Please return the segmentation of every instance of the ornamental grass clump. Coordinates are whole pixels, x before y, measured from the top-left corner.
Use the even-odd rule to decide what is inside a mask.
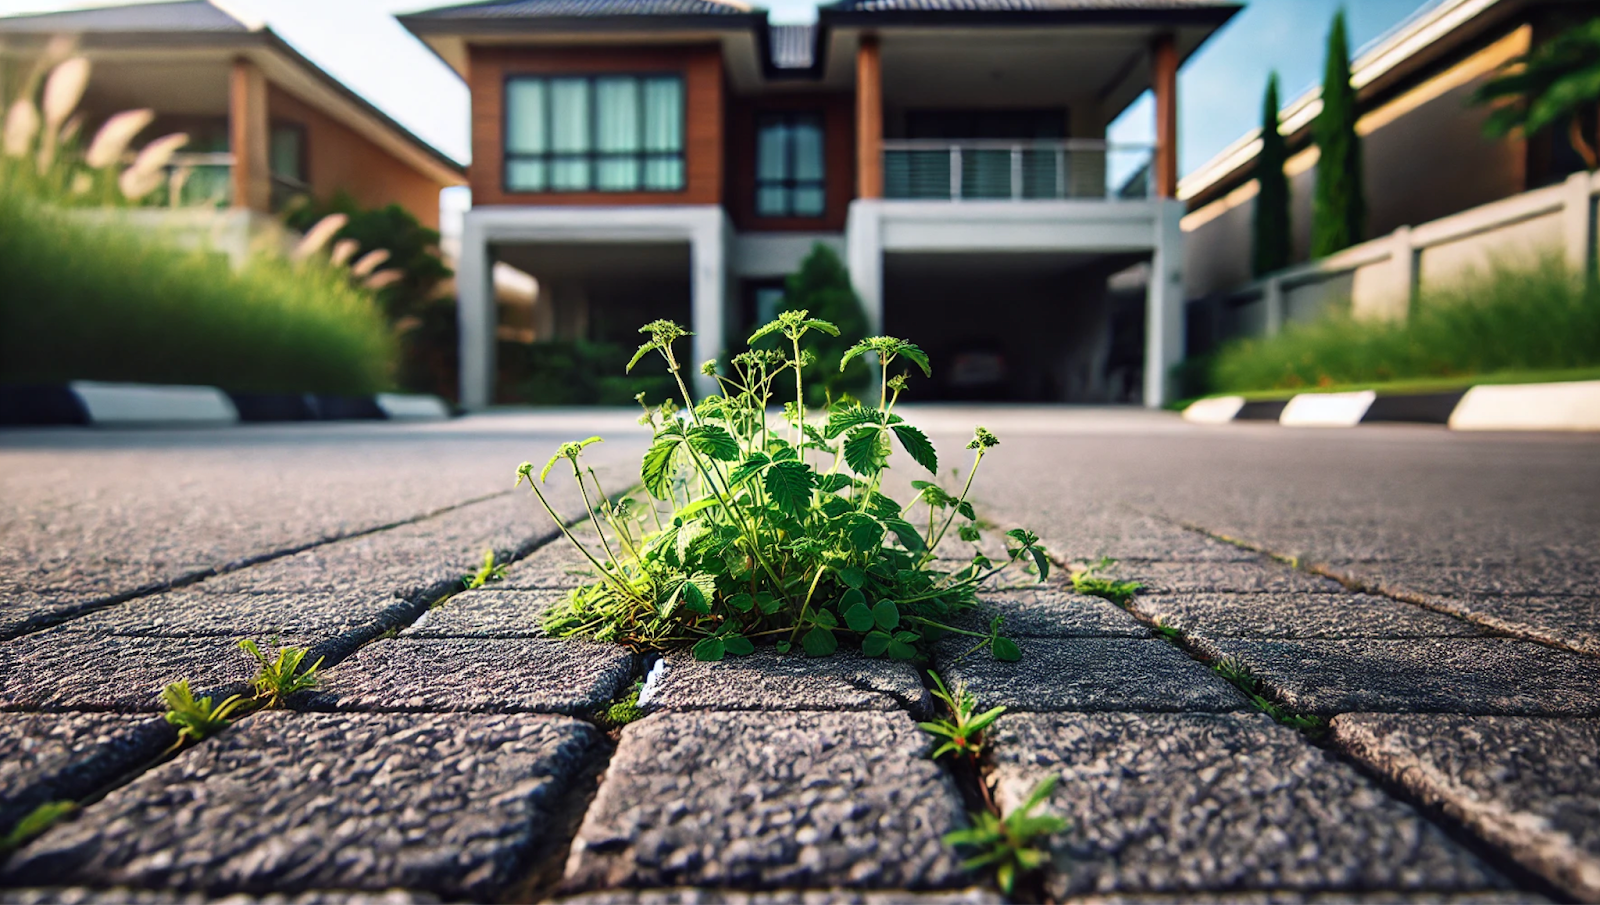
[[[978,585],[1012,566],[1027,566],[1046,578],[1050,563],[1035,534],[1018,528],[1008,532],[1005,561],[994,562],[977,547],[958,564],[935,558],[948,537],[975,544],[983,537],[969,497],[974,473],[999,440],[980,426],[969,444],[974,458],[958,495],[933,482],[919,482],[908,506],[889,498],[882,484],[895,443],[929,474],[938,475],[938,455],[926,435],[894,412],[909,376],[896,368],[907,362],[930,377],[929,359],[916,345],[889,337],[872,337],[848,349],[840,367],[870,352],[881,366],[879,403],[834,402],[821,417],[807,416],[804,375],[811,358],[802,341],[811,333],[837,334],[833,325],[799,310],[785,312],[751,336],[751,343],[778,333],[786,348],[740,353],[725,377],[708,361],[701,372],[714,377],[721,392],[695,402],[688,391],[673,343],[689,334],[675,322],[655,321],[640,330],[648,336],[628,368],[654,353],[663,360],[683,399],[646,407],[641,422],[654,429],[654,440],[642,459],[641,478],[650,503],[625,497],[614,504],[581,456],[599,437],[562,445],[536,476],[531,462],[520,465],[517,482],[527,479],[546,510],[597,571],[600,580],[574,590],[543,619],[550,634],[620,642],[641,650],[687,647],[702,661],[752,653],[757,643],[774,643],[781,654],[797,645],[809,656],[831,655],[844,641],[875,657],[914,660],[945,632],[973,636],[999,659],[1017,660],[1021,653],[994,622],[986,633],[952,625],[952,617],[975,606]],[[538,488],[563,460],[570,466],[598,535],[596,550],[576,540]],[[780,395],[784,398],[781,422],[767,416]]]

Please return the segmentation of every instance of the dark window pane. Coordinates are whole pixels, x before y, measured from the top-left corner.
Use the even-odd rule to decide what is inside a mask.
[[[819,186],[812,185],[795,188],[793,195],[793,213],[798,216],[822,216],[825,210],[825,199],[823,189]]]

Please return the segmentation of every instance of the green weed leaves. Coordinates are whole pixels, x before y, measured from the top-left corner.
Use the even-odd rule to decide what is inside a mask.
[[[76,810],[78,805],[71,801],[50,801],[39,805],[24,816],[0,838],[0,859],[43,833],[56,823]]]
[[[1107,578],[1098,573],[1102,570],[1108,568],[1116,562],[1109,557],[1102,557],[1099,561],[1073,574],[1072,579],[1073,589],[1080,594],[1101,597],[1121,607],[1126,608],[1137,592],[1143,588],[1143,584],[1133,581],[1126,581]]]
[[[211,696],[195,698],[186,679],[167,685],[162,695],[167,710],[165,717],[168,723],[179,727],[179,742],[198,742],[215,734],[228,726],[236,713],[247,710],[251,702],[240,695],[233,695],[213,707]]]
[[[944,634],[969,634],[1002,659],[1018,659],[1022,651],[1009,639],[952,625],[953,618],[976,604],[976,588],[1008,567],[1025,565],[1045,580],[1050,563],[1035,534],[1019,528],[1005,534],[1006,559],[992,562],[979,546],[963,556],[957,544],[983,544],[984,532],[969,498],[975,473],[999,439],[979,427],[963,487],[947,489],[934,480],[917,481],[909,504],[887,495],[883,479],[899,453],[937,478],[941,459],[927,435],[894,412],[908,374],[887,374],[901,360],[931,374],[927,356],[914,345],[891,337],[874,337],[849,350],[845,362],[871,351],[886,371],[875,405],[850,399],[835,400],[820,416],[805,407],[806,336],[838,334],[834,325],[799,310],[784,312],[750,339],[781,335],[790,348],[734,355],[728,373],[708,372],[721,392],[699,399],[690,394],[673,343],[689,334],[665,320],[649,324],[634,365],[656,352],[680,391],[680,400],[641,406],[654,436],[641,462],[640,479],[648,500],[611,506],[594,470],[581,463],[584,449],[600,438],[562,445],[532,488],[547,512],[561,525],[539,486],[555,461],[568,460],[593,522],[599,549],[591,549],[562,527],[601,577],[546,612],[544,626],[553,635],[616,641],[641,650],[688,647],[702,661],[750,654],[760,642],[820,658],[847,644],[873,657],[924,660],[926,645]],[[517,479],[531,478],[532,465],[523,463]]]
[[[1050,776],[1037,784],[1022,805],[1003,817],[984,811],[971,814],[972,827],[946,834],[942,839],[947,845],[964,846],[975,852],[962,863],[967,871],[993,867],[1000,890],[1007,895],[1012,894],[1018,876],[1041,868],[1050,859],[1046,846],[1049,836],[1068,828],[1068,821],[1052,815],[1032,813],[1052,794],[1059,777]]]
[[[482,587],[492,581],[504,580],[507,565],[496,562],[496,555],[493,549],[485,550],[483,563],[477,571],[471,574],[462,576],[463,585],[466,590],[474,590]]]
[[[941,739],[941,743],[931,755],[935,760],[948,754],[975,762],[983,750],[983,734],[993,722],[1008,709],[1004,706],[999,706],[978,714],[976,698],[962,682],[957,682],[953,691],[946,687],[939,675],[930,671],[929,675],[936,686],[931,694],[950,711],[950,717],[917,724],[921,729]]]
[[[322,658],[303,671],[300,666],[308,652],[304,649],[292,647],[282,647],[275,659],[269,659],[252,639],[244,639],[239,642],[239,647],[256,660],[261,669],[250,683],[258,704],[264,709],[279,708],[293,694],[315,688],[319,680],[317,674]]]

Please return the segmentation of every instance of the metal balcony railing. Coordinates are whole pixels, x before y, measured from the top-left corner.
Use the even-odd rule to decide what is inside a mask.
[[[1110,144],[1097,140],[884,140],[884,194],[890,199],[961,200],[1037,200],[1146,198],[1148,179],[1144,178],[1152,152],[1150,146]]]

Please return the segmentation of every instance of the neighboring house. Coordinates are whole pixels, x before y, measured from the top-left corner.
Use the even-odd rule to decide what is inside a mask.
[[[636,343],[639,324],[668,316],[693,329],[690,367],[732,348],[775,308],[786,276],[819,241],[836,249],[846,262],[872,328],[918,342],[935,358],[935,380],[912,382],[917,397],[1047,400],[1165,399],[1167,370],[1182,354],[1181,204],[1176,201],[1176,74],[1180,64],[1240,7],[1212,0],[850,0],[822,8],[816,26],[769,26],[765,14],[716,0],[501,0],[404,15],[399,19],[468,82],[472,101],[472,209],[465,215],[458,274],[462,343],[462,401],[471,409],[493,403],[496,319],[489,286],[494,264],[509,264],[539,280],[534,332],[541,337]],[[1144,91],[1156,97],[1158,142],[1154,148],[1109,148],[1105,127]]]
[[[1584,166],[1560,129],[1531,138],[1489,139],[1481,131],[1488,109],[1469,103],[1473,93],[1501,67],[1559,31],[1596,14],[1594,0],[1441,0],[1428,5],[1356,56],[1351,80],[1358,92],[1368,208],[1367,237],[1385,237],[1403,227],[1418,226],[1563,181]],[[1280,322],[1312,319],[1323,307],[1377,291],[1380,282],[1414,283],[1423,275],[1480,261],[1483,249],[1451,254],[1439,246],[1428,252],[1413,244],[1403,269],[1358,253],[1323,279],[1305,280],[1270,312],[1261,292],[1251,289],[1252,224],[1257,186],[1253,165],[1261,143],[1259,130],[1242,138],[1180,182],[1179,194],[1190,211],[1183,220],[1187,298],[1190,353],[1200,353],[1226,337],[1272,331]],[[1317,155],[1311,127],[1321,109],[1320,88],[1314,88],[1282,108],[1281,129],[1288,141],[1294,261],[1307,261]],[[1389,293],[1396,299],[1355,299],[1375,310],[1404,304],[1408,290],[1402,286]],[[1525,237],[1500,232],[1486,243],[1491,247],[1550,231],[1541,222]],[[1452,243],[1473,230],[1466,222],[1450,230]],[[1485,210],[1485,223],[1507,219]],[[1562,236],[1552,233],[1547,244],[1560,245]]]
[[[269,28],[225,11],[222,5],[202,0],[166,2],[0,18],[0,96],[4,96],[53,37],[74,36],[79,52],[90,59],[94,68],[80,109],[85,117],[83,135],[90,135],[108,115],[132,108],[154,109],[157,119],[135,140],[135,146],[167,133],[186,132],[190,140],[171,168],[185,176],[166,196],[169,203],[234,208],[241,223],[259,222],[297,194],[322,198],[344,190],[365,207],[399,203],[429,227],[438,227],[440,190],[465,183],[462,167],[402,127],[289,46]]]

